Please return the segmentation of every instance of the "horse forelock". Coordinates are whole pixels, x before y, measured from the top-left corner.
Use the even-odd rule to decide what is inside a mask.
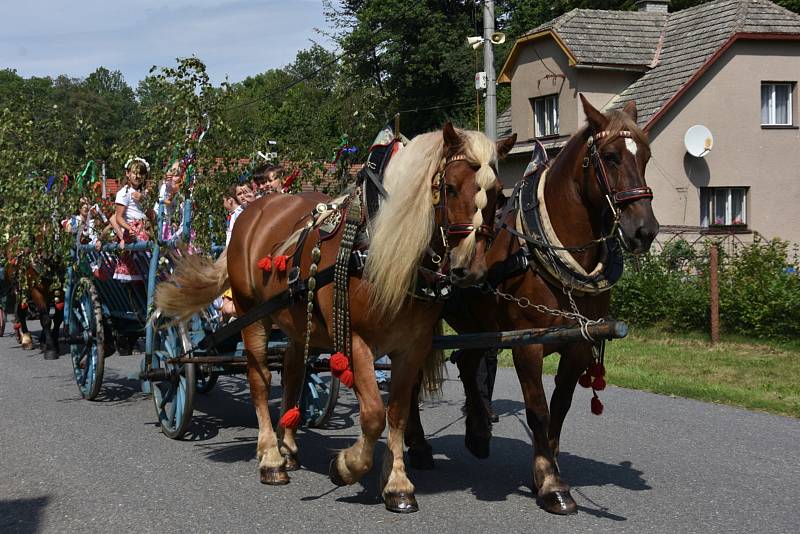
[[[463,150],[468,162],[478,167],[475,176],[475,181],[479,188],[475,196],[476,211],[472,219],[473,230],[452,250],[452,267],[464,267],[470,262],[475,250],[477,237],[476,232],[484,223],[482,211],[487,205],[487,191],[495,185],[497,179],[493,166],[496,166],[497,158],[496,145],[483,133],[475,131],[460,131],[465,141]]]
[[[612,110],[604,114],[609,121],[604,131],[608,132],[607,136],[599,142],[599,147],[603,147],[610,142],[616,141],[620,132],[628,131],[636,142],[641,144],[649,148],[649,141],[647,136],[638,126],[628,114],[618,110]]]

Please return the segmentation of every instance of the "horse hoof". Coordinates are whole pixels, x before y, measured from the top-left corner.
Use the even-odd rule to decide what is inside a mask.
[[[477,436],[467,433],[465,436],[465,446],[474,456],[480,459],[485,459],[489,457],[490,451],[490,440],[491,436],[485,437]]]
[[[299,460],[298,456],[295,454],[288,453],[283,455],[285,462],[284,466],[286,471],[294,471],[299,470],[301,466]]]
[[[430,446],[419,449],[408,449],[409,459],[409,464],[412,468],[420,470],[429,470],[434,469],[434,461],[432,452],[432,448]]]
[[[260,483],[268,485],[287,485],[290,481],[288,474],[283,466],[276,467],[260,467]]]
[[[46,350],[44,353],[44,359],[47,360],[55,360],[59,359],[59,355],[58,352],[51,350]]]
[[[395,493],[391,492],[384,495],[384,502],[387,510],[396,513],[414,513],[420,510],[419,509],[417,502],[413,493],[399,492]]]
[[[554,491],[543,496],[538,499],[541,507],[547,512],[558,515],[572,515],[577,513],[577,506],[569,491]]]
[[[329,477],[332,483],[337,486],[344,486],[348,485],[347,483],[340,474],[337,467],[337,457],[334,457],[331,461],[329,467]]]

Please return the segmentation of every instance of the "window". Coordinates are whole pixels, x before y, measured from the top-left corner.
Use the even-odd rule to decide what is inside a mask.
[[[546,97],[538,98],[533,100],[534,117],[534,133],[536,138],[558,135],[559,131],[558,112],[558,95],[552,95]]]
[[[746,227],[747,223],[746,202],[748,187],[721,187],[719,188],[701,188],[701,226],[707,228],[711,226],[739,226]]]
[[[793,87],[791,83],[761,83],[761,121],[762,125],[787,126],[792,125],[792,93]]]

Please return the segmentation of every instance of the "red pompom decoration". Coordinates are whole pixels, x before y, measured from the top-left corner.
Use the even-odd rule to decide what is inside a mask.
[[[272,268],[272,260],[270,256],[265,256],[259,260],[257,264],[258,268],[266,272],[270,272]]]
[[[352,372],[349,368],[350,361],[342,352],[337,352],[330,357],[330,367],[332,375],[340,380],[342,384],[349,388],[352,388],[354,381],[354,376]]]
[[[330,368],[332,373],[337,376],[349,368],[349,361],[347,357],[341,352],[337,352],[331,356],[330,361]]]
[[[59,311],[63,311],[64,307],[64,302],[62,301],[60,301],[55,303],[55,309]]]
[[[604,378],[602,377],[595,377],[592,382],[591,386],[594,390],[599,391],[603,391],[606,387],[606,382]]]
[[[274,265],[276,269],[280,272],[284,272],[286,271],[288,256],[283,255],[279,255],[274,258]]]
[[[600,416],[603,412],[603,404],[597,396],[594,396],[591,400],[591,412],[596,415]]]
[[[592,383],[592,379],[590,375],[588,373],[580,376],[578,382],[582,387],[587,388],[591,387]]]
[[[20,306],[21,309],[23,310],[27,310],[28,308],[28,304],[27,302],[23,302]]]
[[[340,382],[348,388],[352,388],[354,383],[354,376],[351,370],[347,369],[338,376]]]
[[[279,421],[279,425],[284,428],[289,428],[294,429],[298,427],[300,423],[301,419],[301,414],[299,408],[295,406],[283,414]]]
[[[601,377],[605,375],[605,369],[603,364],[598,362],[593,364],[589,369],[589,374],[594,377]]]
[[[16,330],[20,330],[21,328],[21,323],[17,322],[15,322],[13,327],[15,331]]]

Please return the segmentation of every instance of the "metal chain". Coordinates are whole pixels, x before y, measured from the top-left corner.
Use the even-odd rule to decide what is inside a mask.
[[[577,322],[579,324],[583,337],[588,341],[595,344],[596,340],[588,333],[588,327],[592,325],[599,324],[604,322],[603,318],[595,319],[591,319],[581,314],[572,296],[572,290],[565,287],[562,288],[569,300],[573,311],[570,312],[552,308],[539,304],[535,304],[527,297],[516,297],[492,287],[484,286],[481,291],[501,298],[509,302],[513,302],[523,309],[530,308],[547,315],[560,317]]]

